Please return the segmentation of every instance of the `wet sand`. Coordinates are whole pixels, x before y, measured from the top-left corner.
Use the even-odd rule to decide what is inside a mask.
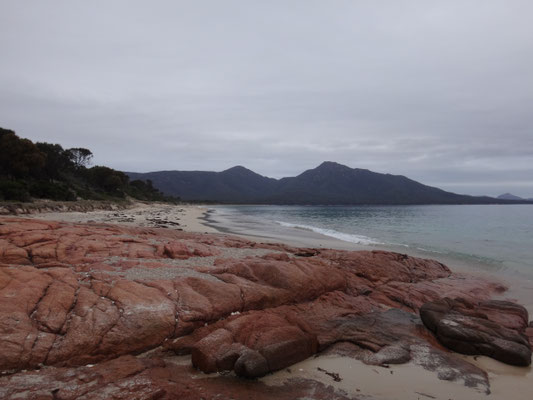
[[[399,399],[403,400],[432,399],[446,400],[479,399],[504,399],[525,400],[531,398],[531,394],[533,375],[530,368],[511,367],[486,357],[478,357],[477,361],[470,357],[465,357],[471,362],[481,367],[489,373],[491,395],[486,395],[484,388],[471,388],[466,386],[461,382],[451,382],[439,379],[435,372],[429,371],[420,366],[411,363],[396,365],[391,365],[387,368],[376,366],[367,365],[360,361],[349,357],[327,355],[308,359],[290,367],[289,371],[283,370],[261,379],[267,384],[278,385],[290,379],[301,378],[316,379],[354,397],[370,395],[372,399]],[[337,382],[325,372],[337,373],[341,380]]]

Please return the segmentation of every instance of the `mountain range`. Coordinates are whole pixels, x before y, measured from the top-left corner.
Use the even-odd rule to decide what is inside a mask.
[[[515,204],[520,201],[494,198],[485,196],[471,196],[452,193],[414,181],[404,176],[378,173],[366,169],[352,168],[334,162],[326,161],[317,167],[306,171],[297,176],[278,179],[262,176],[242,166],[236,166],[221,172],[195,171],[161,171],[145,173],[126,172],[130,179],[151,180],[154,186],[167,195],[177,196],[186,201],[202,201],[243,204],[268,204],[335,205],[380,204],[385,205],[404,204]],[[524,199],[522,203],[533,203]]]

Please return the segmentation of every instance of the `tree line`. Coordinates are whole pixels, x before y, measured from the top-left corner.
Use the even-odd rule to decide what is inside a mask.
[[[177,202],[178,198],[166,196],[154,187],[150,180],[136,180],[130,181],[128,176],[124,173],[105,166],[90,166],[93,155],[89,149],[83,148],[76,148],[64,149],[61,145],[42,142],[35,143],[28,139],[19,137],[14,131],[0,127],[0,200],[17,201],[30,201],[35,198],[68,201],[80,199],[105,200],[123,199],[128,196],[139,200]]]

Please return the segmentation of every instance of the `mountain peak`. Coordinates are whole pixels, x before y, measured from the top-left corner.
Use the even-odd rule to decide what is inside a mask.
[[[314,169],[317,170],[337,171],[341,170],[349,170],[353,169],[349,167],[335,162],[329,161],[323,161],[319,166]]]
[[[497,197],[498,199],[509,200],[523,200],[521,197],[514,195],[510,193],[505,193]]]
[[[221,172],[222,173],[251,173],[255,174],[256,173],[248,169],[243,166],[239,165],[236,166],[232,167]]]

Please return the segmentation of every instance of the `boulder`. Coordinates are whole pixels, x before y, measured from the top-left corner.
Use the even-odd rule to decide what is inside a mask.
[[[525,333],[527,325],[527,310],[516,304],[504,301],[471,303],[464,300],[444,298],[440,300],[424,304],[420,309],[420,316],[426,327],[431,330],[442,344],[450,349],[464,354],[475,355],[484,355],[511,365],[522,366],[529,366],[531,362],[531,346]]]
[[[249,349],[245,349],[240,355],[235,363],[234,368],[236,374],[241,377],[248,378],[255,378],[263,376],[267,374],[270,370],[266,358],[257,351]]]

